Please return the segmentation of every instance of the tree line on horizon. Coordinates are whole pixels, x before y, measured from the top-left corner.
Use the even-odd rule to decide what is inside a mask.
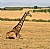
[[[0,8],[0,10],[23,10],[23,8],[25,8],[36,9],[46,8],[50,8],[50,7],[41,7],[36,6],[32,7],[8,7]]]
[[[50,22],[50,20],[46,20],[40,19],[36,20],[38,19],[33,19],[31,20],[25,19],[25,21],[29,21],[36,22]],[[0,18],[1,21],[20,21],[22,19],[18,18],[16,19],[5,18]]]

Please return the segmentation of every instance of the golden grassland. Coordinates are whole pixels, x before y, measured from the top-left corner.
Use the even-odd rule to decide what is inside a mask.
[[[7,11],[4,10],[2,11],[0,11],[0,17],[3,18],[12,18],[10,19],[21,18],[22,17],[25,11],[27,11],[27,10],[15,11],[9,11],[5,10]],[[27,17],[26,19],[32,20],[33,19],[38,19],[49,20],[50,18],[50,13],[46,12],[47,13],[41,12],[43,13],[40,12],[36,13],[38,12],[32,13],[34,12],[30,12],[32,15],[32,17]]]
[[[22,37],[21,39],[15,40],[17,39],[13,39],[9,40],[11,39],[6,39],[6,32],[11,31],[9,30],[13,30],[11,29],[19,22],[17,21],[0,21],[0,49],[50,49],[50,23],[48,22],[33,22],[25,21],[23,26],[20,32],[20,33]],[[13,19],[17,18],[21,18],[23,16],[24,12],[28,10],[29,9],[26,10],[25,8],[24,10],[18,11],[6,11],[8,10],[4,11],[5,10],[1,11],[0,12],[0,17],[3,18],[12,18],[10,19],[14,18]],[[43,13],[39,12],[38,13],[36,12],[37,13],[30,12],[32,16],[33,17],[28,17],[25,19],[30,19],[30,20],[34,19],[38,19],[49,20],[50,18],[50,13],[46,12],[48,13],[41,12]]]
[[[17,39],[19,40],[13,39],[9,40],[11,39],[6,39],[6,32],[10,31],[18,22],[19,21],[0,21],[0,49],[50,49],[50,23],[48,22],[27,22],[25,21],[23,26],[20,32],[20,33],[22,37],[22,39]]]

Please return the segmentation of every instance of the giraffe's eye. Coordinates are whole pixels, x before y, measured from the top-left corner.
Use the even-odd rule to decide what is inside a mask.
[[[28,13],[29,15],[29,12]]]

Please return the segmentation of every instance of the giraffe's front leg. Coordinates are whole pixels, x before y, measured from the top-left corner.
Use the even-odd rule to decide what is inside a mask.
[[[22,35],[18,34],[17,35],[16,39],[19,39],[21,36]]]

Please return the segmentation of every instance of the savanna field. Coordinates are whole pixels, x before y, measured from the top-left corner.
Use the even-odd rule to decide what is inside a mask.
[[[19,39],[18,40],[14,39],[6,39],[6,32],[11,31],[9,30],[13,30],[11,29],[20,21],[0,21],[0,49],[50,49],[50,22],[37,22],[29,21],[25,21],[23,26],[20,32],[20,33],[22,37]],[[22,11],[0,11],[0,17],[5,18],[21,18],[23,16],[24,12],[24,10]],[[39,12],[41,13],[32,13],[31,11],[32,17],[28,17],[25,19],[30,19],[30,20],[34,19],[38,19],[49,20],[50,18],[50,13],[47,12],[47,13],[42,12],[44,13]]]

